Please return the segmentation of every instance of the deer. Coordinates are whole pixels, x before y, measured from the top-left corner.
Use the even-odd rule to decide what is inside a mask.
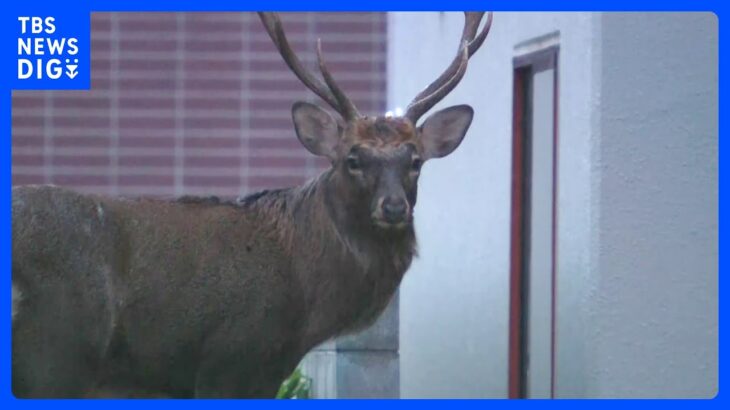
[[[465,104],[438,110],[419,124],[418,120],[456,87],[463,77],[470,57],[483,45],[492,24],[491,12],[480,31],[485,12],[467,12],[457,54],[442,74],[415,97],[402,116],[362,116],[328,71],[319,39],[316,50],[321,79],[304,66],[290,46],[278,13],[262,12],[258,14],[273,44],[296,77],[332,109],[332,113],[309,102],[294,102],[292,112],[295,134],[306,150],[331,162],[328,169],[300,186],[262,191],[234,200],[203,197],[157,198],[121,198],[81,193],[55,186],[35,185],[12,188],[12,392],[18,398],[160,397],[175,398],[273,398],[282,382],[312,348],[332,338],[370,326],[388,304],[417,253],[414,218],[419,175],[424,162],[451,154],[460,144],[472,123],[473,109]]]

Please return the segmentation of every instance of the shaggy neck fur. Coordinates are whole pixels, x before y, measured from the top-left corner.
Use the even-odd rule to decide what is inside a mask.
[[[303,186],[282,190],[266,191],[248,196],[240,200],[241,205],[250,210],[260,229],[259,235],[269,235],[283,246],[292,257],[291,263],[294,280],[298,280],[306,298],[307,313],[303,341],[307,350],[332,337],[367,326],[375,320],[389,302],[416,252],[415,235],[412,226],[399,230],[383,230],[371,224],[367,201],[343,200],[342,192],[344,181],[339,181],[336,173],[331,169]]]

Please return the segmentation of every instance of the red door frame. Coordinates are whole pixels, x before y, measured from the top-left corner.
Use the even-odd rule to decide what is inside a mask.
[[[519,398],[524,397],[522,375],[522,312],[522,268],[523,258],[522,254],[523,226],[524,161],[523,133],[525,113],[526,87],[527,73],[522,69],[515,69],[514,74],[513,97],[513,125],[512,175],[511,231],[510,268],[510,298],[509,307],[510,311],[509,326],[509,371],[508,398]]]
[[[524,372],[525,340],[524,308],[526,291],[524,276],[529,232],[529,223],[526,216],[529,210],[527,184],[529,161],[526,156],[529,152],[529,128],[531,97],[531,78],[535,73],[548,69],[554,69],[553,120],[553,188],[552,265],[551,269],[552,295],[551,318],[551,397],[555,397],[555,342],[556,304],[557,226],[558,114],[558,46],[553,46],[514,59],[513,102],[513,132],[511,202],[510,276],[509,329],[508,388],[508,398],[526,398],[526,384]]]

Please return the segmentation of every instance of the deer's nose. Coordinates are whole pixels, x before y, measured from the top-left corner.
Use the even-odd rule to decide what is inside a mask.
[[[383,218],[389,223],[396,223],[401,222],[405,219],[407,211],[407,204],[405,199],[397,197],[385,197],[382,203]]]

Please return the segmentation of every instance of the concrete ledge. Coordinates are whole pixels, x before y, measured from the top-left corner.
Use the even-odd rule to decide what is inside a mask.
[[[312,398],[400,398],[399,337],[399,298],[397,293],[391,302],[378,320],[369,328],[357,333],[326,342],[312,350],[303,360],[301,365],[303,373],[312,380]]]

